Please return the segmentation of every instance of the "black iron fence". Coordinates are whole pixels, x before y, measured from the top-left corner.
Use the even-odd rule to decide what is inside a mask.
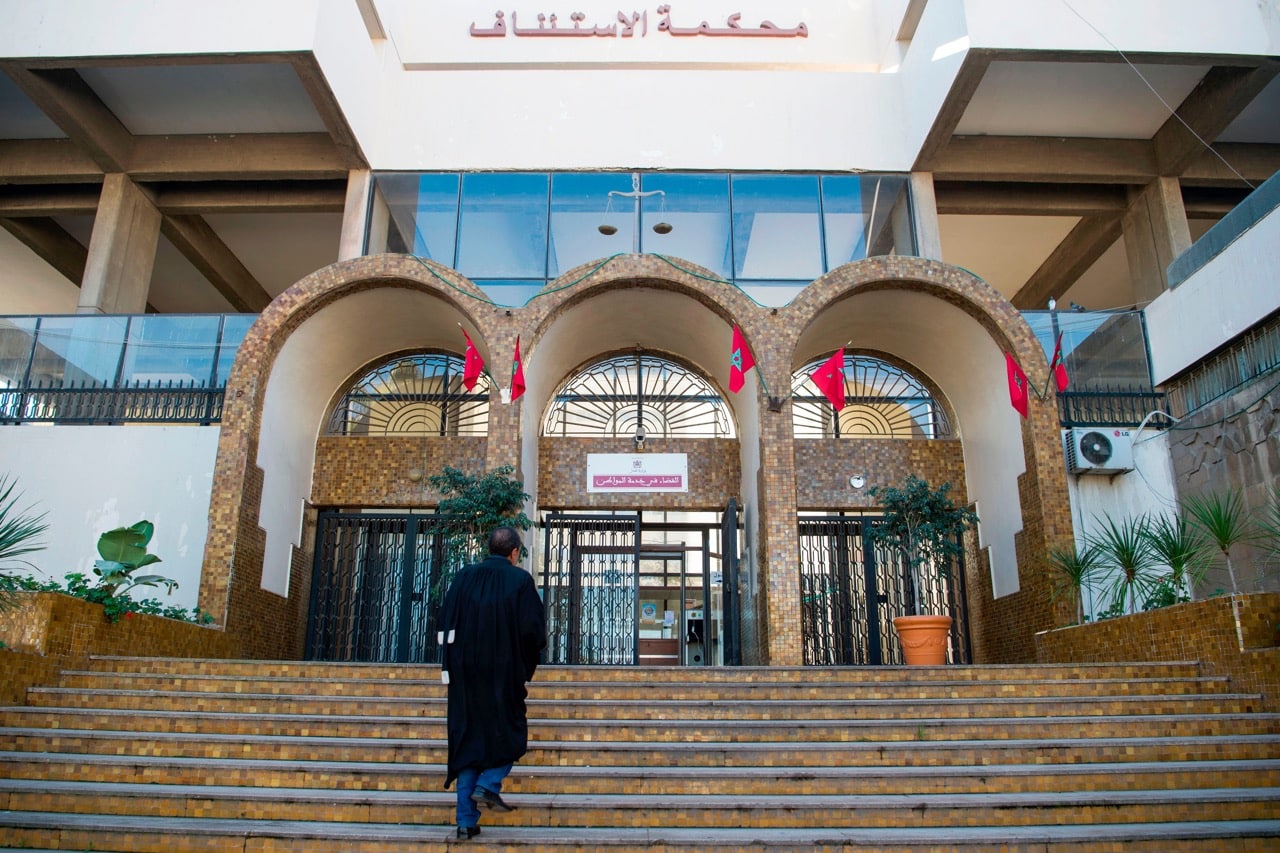
[[[207,425],[221,422],[225,390],[181,381],[149,381],[121,387],[105,387],[98,383],[85,381],[81,383],[38,382],[24,387],[11,387],[0,391],[0,423],[15,424],[28,422],[70,424],[173,423]]]
[[[1148,389],[1128,388],[1106,388],[1108,389],[1080,391],[1069,390],[1058,395],[1059,417],[1063,428],[1086,427],[1108,427],[1131,428],[1139,426],[1150,414],[1155,413],[1146,423],[1150,426],[1167,429],[1173,422],[1161,412],[1166,412],[1165,394]]]

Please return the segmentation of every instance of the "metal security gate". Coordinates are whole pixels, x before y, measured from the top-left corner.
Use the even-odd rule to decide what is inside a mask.
[[[477,559],[480,553],[473,536],[456,534],[456,521],[440,515],[374,514],[321,512],[318,521],[305,654],[307,660],[413,663],[432,663],[440,661],[434,620],[449,577],[459,568]]]
[[[804,664],[823,666],[902,664],[901,652],[892,628],[892,618],[912,612],[906,563],[897,552],[872,546],[867,531],[880,520],[875,517],[828,516],[799,518],[801,609]],[[963,562],[959,560],[945,571],[927,573],[921,594],[921,612],[952,615],[953,621],[948,653],[948,663],[968,663],[971,655],[965,603]]]
[[[736,503],[731,501],[721,519],[701,521],[663,520],[663,512],[601,514],[550,512],[541,523],[544,539],[539,583],[546,610],[549,643],[545,659],[550,663],[581,665],[669,665],[692,666],[733,665],[740,664],[740,633],[738,615],[738,525]]]

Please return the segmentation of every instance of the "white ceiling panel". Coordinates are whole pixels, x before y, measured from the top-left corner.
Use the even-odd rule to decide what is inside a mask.
[[[1008,298],[1012,298],[1076,224],[1079,220],[1074,217],[998,216],[975,216],[946,215],[939,216],[943,261],[972,271]]]
[[[133,134],[148,135],[321,132],[326,129],[291,65],[261,63],[257,64],[226,64],[81,68],[80,75]]]
[[[962,135],[995,135],[1149,139],[1208,71],[1207,66],[1140,65],[1135,68],[1123,63],[994,62],[988,69],[955,132]]]

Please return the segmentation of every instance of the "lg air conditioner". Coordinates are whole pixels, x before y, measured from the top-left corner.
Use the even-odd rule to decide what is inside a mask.
[[[1067,431],[1064,438],[1068,471],[1073,474],[1098,474],[1113,475],[1133,470],[1133,458],[1131,430],[1111,428],[1075,428]]]

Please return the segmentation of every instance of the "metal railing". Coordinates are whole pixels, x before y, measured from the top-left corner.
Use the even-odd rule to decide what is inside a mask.
[[[1168,428],[1173,422],[1162,413],[1166,411],[1165,394],[1145,389],[1121,388],[1083,391],[1069,390],[1058,395],[1059,417],[1063,428],[1086,427],[1110,427],[1131,428],[1139,426],[1153,412],[1157,413],[1146,424],[1158,428]]]
[[[65,424],[88,424],[157,423],[210,425],[221,421],[225,389],[203,387],[191,383],[171,382],[146,382],[126,387],[110,388],[86,382],[77,384],[37,383],[28,387],[10,388],[0,392],[0,423],[11,424],[34,422]]]

